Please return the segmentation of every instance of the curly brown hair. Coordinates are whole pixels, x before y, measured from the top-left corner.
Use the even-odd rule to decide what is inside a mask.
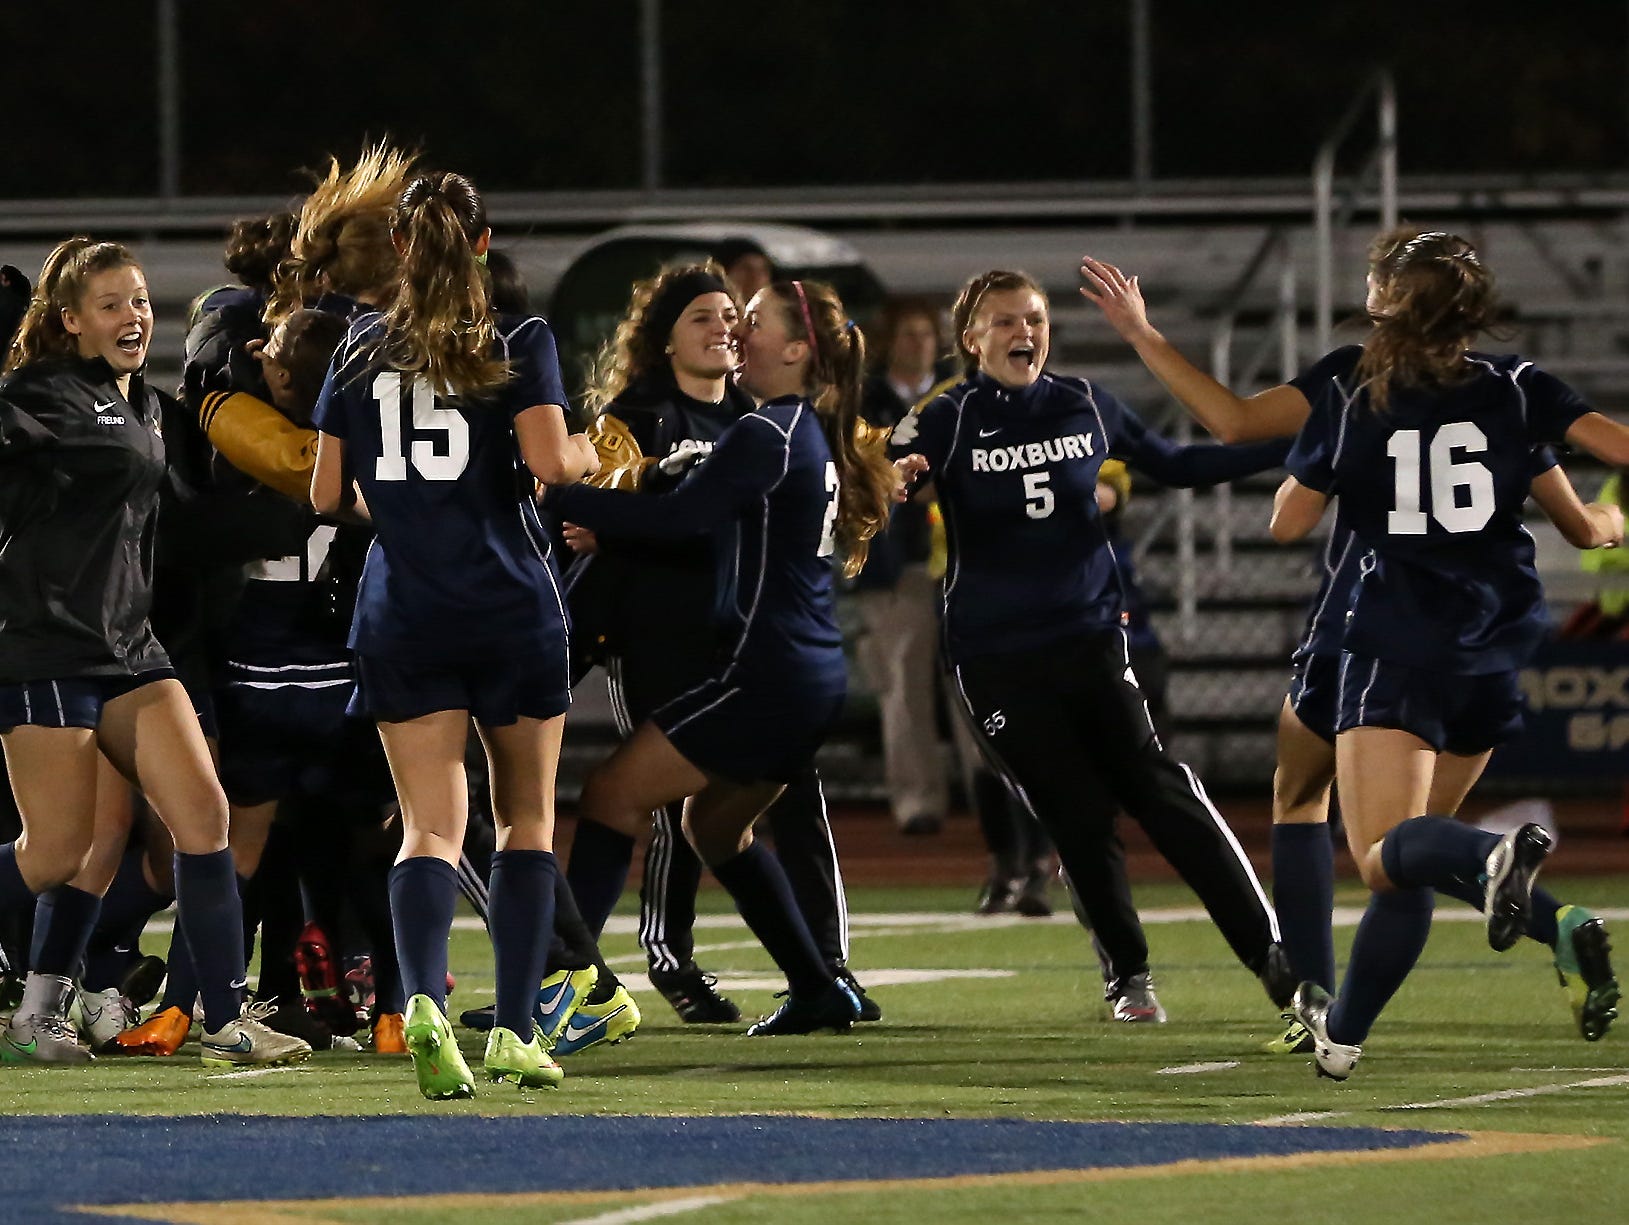
[[[224,266],[246,287],[271,292],[278,266],[290,256],[292,244],[298,225],[298,216],[290,212],[280,212],[259,217],[238,219],[233,222],[224,251]]]
[[[662,334],[651,307],[677,282],[700,275],[712,277],[727,286],[723,270],[713,258],[697,263],[665,266],[656,274],[633,284],[629,304],[613,335],[601,346],[592,363],[583,402],[589,416],[598,415],[630,387],[663,376],[672,369],[665,353],[670,334]]]

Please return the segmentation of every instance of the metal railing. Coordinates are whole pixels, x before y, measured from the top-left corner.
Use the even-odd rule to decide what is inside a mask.
[[[1372,176],[1378,179],[1378,208],[1383,228],[1396,225],[1398,191],[1396,98],[1393,77],[1383,69],[1369,78],[1317,150],[1312,170],[1315,271],[1315,351],[1328,351],[1333,325],[1335,228],[1348,223],[1358,208],[1360,191]],[[1213,376],[1226,387],[1255,387],[1276,347],[1280,381],[1289,381],[1299,370],[1297,275],[1290,227],[1281,224],[1270,229],[1240,274],[1216,304],[1217,321],[1211,332],[1210,361]],[[1211,550],[1208,565],[1201,568],[1198,498],[1194,490],[1176,490],[1166,512],[1156,517],[1136,544],[1141,552],[1169,525],[1175,536],[1177,629],[1188,643],[1198,636],[1198,594],[1206,581],[1229,572],[1233,556],[1233,506],[1230,486],[1221,485],[1210,494],[1211,507],[1207,519]],[[1236,368],[1233,351],[1240,318],[1267,270],[1276,272],[1277,284],[1273,311],[1253,351]],[[1336,157],[1372,104],[1376,120],[1376,143],[1336,208]],[[1190,442],[1194,433],[1192,419],[1183,413],[1176,428],[1179,442]]]
[[[1378,208],[1382,230],[1396,226],[1398,214],[1397,124],[1395,85],[1390,73],[1382,69],[1370,77],[1317,151],[1312,171],[1315,260],[1315,348],[1319,353],[1328,352],[1333,326],[1333,306],[1335,287],[1334,235],[1336,227],[1348,221],[1357,209],[1359,193],[1372,171],[1378,178]],[[1373,103],[1378,136],[1361,172],[1353,179],[1342,201],[1338,217],[1335,203],[1335,169],[1338,152]]]
[[[1277,348],[1279,378],[1286,382],[1299,368],[1297,273],[1289,230],[1278,226],[1267,233],[1238,278],[1220,300],[1223,306],[1211,333],[1209,358],[1213,376],[1225,386],[1253,387]],[[1212,547],[1207,567],[1199,562],[1200,530],[1198,493],[1190,488],[1174,491],[1167,513],[1154,519],[1138,545],[1144,548],[1169,522],[1174,530],[1177,562],[1175,598],[1178,634],[1189,643],[1197,637],[1199,592],[1204,584],[1228,572],[1232,567],[1234,530],[1232,489],[1224,483],[1209,493],[1210,509],[1205,519]],[[1277,279],[1273,311],[1254,349],[1235,368],[1234,347],[1240,318],[1264,274],[1270,270]],[[1187,413],[1180,415],[1176,429],[1178,442],[1187,443],[1194,439],[1194,425]]]

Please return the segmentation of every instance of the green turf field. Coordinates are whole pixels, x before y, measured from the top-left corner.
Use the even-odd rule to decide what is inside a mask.
[[[1605,1143],[1547,1151],[1158,1173],[1098,1182],[1066,1181],[745,1196],[674,1217],[724,1225],[737,1221],[826,1222],[839,1213],[864,1222],[1063,1221],[1094,1214],[1148,1222],[1471,1223],[1629,1219],[1629,1026],[1594,1045],[1578,1039],[1544,950],[1529,942],[1502,956],[1489,952],[1479,924],[1439,921],[1424,959],[1371,1038],[1355,1076],[1343,1085],[1315,1078],[1306,1059],[1260,1053],[1280,1022],[1259,987],[1203,920],[1150,921],[1148,931],[1158,988],[1172,1020],[1165,1027],[1118,1027],[1107,1020],[1094,961],[1082,932],[1068,921],[978,920],[965,913],[972,890],[855,890],[852,965],[884,1008],[884,1020],[842,1036],[748,1040],[737,1029],[683,1027],[642,977],[643,960],[624,922],[604,941],[607,955],[637,991],[646,1018],[635,1041],[570,1057],[563,1090],[533,1093],[484,1087],[473,1102],[430,1105],[419,1098],[406,1060],[330,1052],[300,1069],[212,1077],[200,1070],[191,1044],[173,1060],[103,1058],[87,1069],[0,1067],[0,1101],[5,1113],[524,1114],[733,1114],[746,1113],[1236,1123],[1276,1120],[1588,1138]],[[773,1007],[770,961],[738,924],[698,931],[698,957],[750,1017]],[[392,1207],[393,1222],[587,1220],[641,1201],[632,1193],[565,1211],[526,1205]],[[450,1012],[490,999],[490,955],[480,932],[458,930],[452,952],[459,983]],[[1563,899],[1629,908],[1629,878],[1547,881]],[[378,1205],[280,1210],[268,1220],[379,1220]],[[1194,903],[1180,886],[1141,887],[1138,902],[1152,920]],[[570,1154],[526,1154],[543,1168]],[[712,890],[702,904],[717,914],[724,898]],[[1352,927],[1340,926],[1336,946],[1344,954]],[[1360,894],[1346,888],[1338,903],[1360,906]],[[478,1068],[478,1034],[464,1042]]]

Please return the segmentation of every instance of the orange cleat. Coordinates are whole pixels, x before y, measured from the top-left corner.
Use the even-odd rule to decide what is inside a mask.
[[[408,1050],[404,1035],[404,1015],[400,1013],[381,1013],[374,1018],[371,1031],[373,1048],[376,1053],[385,1054],[407,1054]]]
[[[173,1056],[185,1042],[193,1020],[184,1009],[172,1006],[157,1013],[144,1023],[125,1030],[114,1037],[113,1042],[116,1049],[124,1053],[163,1056]]]

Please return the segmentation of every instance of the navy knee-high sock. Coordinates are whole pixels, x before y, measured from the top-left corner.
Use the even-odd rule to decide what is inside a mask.
[[[1362,1044],[1380,1013],[1405,980],[1423,950],[1429,934],[1435,894],[1428,887],[1373,894],[1357,929],[1342,988],[1328,1016],[1328,1034],[1332,1041],[1348,1044]]]
[[[71,978],[78,977],[85,951],[101,907],[101,899],[97,896],[64,883],[38,896],[36,907],[29,968],[36,973]]]
[[[198,979],[178,910],[176,913],[171,942],[166,961],[166,973],[163,993],[158,1006],[158,1012],[178,1007],[190,1016],[198,996]]]
[[[1273,900],[1282,932],[1282,941],[1297,979],[1316,983],[1332,993],[1336,981],[1332,926],[1334,879],[1334,854],[1327,823],[1310,824],[1275,824],[1272,828],[1272,880]]]
[[[756,840],[744,851],[710,867],[715,876],[731,895],[739,913],[787,977],[792,996],[805,999],[816,997],[832,985],[833,977],[795,903],[790,884],[777,858]]]
[[[23,877],[16,863],[15,842],[0,846],[0,911],[15,910],[32,903],[36,896]]]
[[[459,891],[457,872],[452,865],[433,857],[417,856],[400,861],[391,870],[389,881],[392,921],[404,996],[425,995],[445,1010],[448,940]]]
[[[159,1004],[159,1012],[172,1007],[179,1008],[190,1015],[201,994],[199,970],[188,940],[186,928],[181,915],[181,907],[178,902],[170,950],[166,962],[166,976],[163,994]],[[247,882],[244,878],[233,873],[236,887],[241,891]],[[298,999],[297,980],[296,989],[285,998]],[[268,993],[262,990],[260,998],[269,998]]]
[[[1477,880],[1484,868],[1487,855],[1500,840],[1498,835],[1466,825],[1450,817],[1427,815],[1405,820],[1388,832],[1381,844],[1382,864],[1389,879],[1401,890],[1423,887],[1452,889]]]
[[[148,883],[144,868],[145,852],[139,847],[126,852],[102,901],[100,913],[86,952],[83,985],[88,990],[99,990],[118,985],[135,958],[134,949],[142,929],[151,918],[174,900],[157,891]]]
[[[1486,856],[1501,839],[1497,834],[1461,824],[1452,818],[1429,816],[1407,821],[1392,830],[1382,844],[1382,862],[1389,878],[1400,885],[1426,884],[1480,911],[1485,908]],[[1562,903],[1541,886],[1534,886],[1526,935],[1552,948],[1558,936],[1556,915]],[[1437,874],[1436,880],[1426,881],[1427,874]]]
[[[533,1030],[532,1017],[553,934],[555,887],[558,865],[552,852],[537,850],[506,850],[495,853],[491,860],[489,928],[494,949],[496,980],[495,1025],[514,1031],[523,1041],[530,1041]]]
[[[566,873],[582,917],[591,935],[597,940],[625,888],[635,843],[633,838],[592,820],[578,819]]]
[[[230,849],[206,854],[175,853],[178,925],[184,929],[198,979],[198,987],[204,1010],[206,1031],[218,1031],[240,1015],[246,983],[241,904],[237,877]]]

